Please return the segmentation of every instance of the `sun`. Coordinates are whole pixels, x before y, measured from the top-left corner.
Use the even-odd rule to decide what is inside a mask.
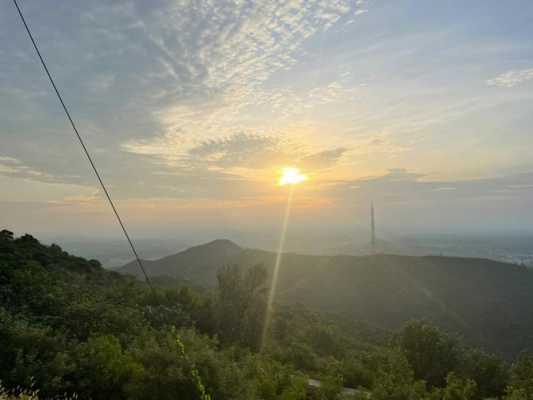
[[[290,185],[294,185],[303,182],[307,180],[307,176],[301,173],[301,172],[298,168],[290,167],[282,168],[282,172],[278,184],[281,186]]]

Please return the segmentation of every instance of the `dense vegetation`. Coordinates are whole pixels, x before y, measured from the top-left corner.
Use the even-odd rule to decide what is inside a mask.
[[[431,256],[417,257],[377,254],[370,256],[314,256],[288,253],[284,255],[279,279],[277,300],[286,304],[302,303],[312,309],[344,315],[346,319],[362,321],[383,329],[396,331],[412,318],[426,320],[446,331],[457,332],[469,343],[492,351],[511,359],[515,357],[525,348],[530,346],[533,327],[533,271],[522,266],[482,259]],[[243,248],[228,240],[217,240],[161,259],[145,262],[151,276],[165,275],[203,287],[215,288],[217,284],[217,272],[222,264],[246,266],[262,264],[270,277],[276,261],[276,253]],[[119,271],[136,274],[140,271],[137,265],[129,264]]]
[[[272,327],[264,347],[261,341],[266,304],[267,274],[264,268],[257,266],[245,269],[235,266],[219,268],[216,288],[209,291],[167,284],[152,291],[141,282],[103,269],[96,260],[88,261],[68,254],[56,245],[44,246],[29,234],[15,239],[10,231],[0,232],[0,379],[4,389],[0,389],[0,399],[33,398],[36,394],[11,394],[21,388],[37,391],[40,398],[76,396],[82,399],[285,399],[337,399],[344,398],[456,400],[501,397],[512,400],[533,398],[533,357],[524,354],[510,365],[494,356],[465,346],[457,339],[424,322],[412,322],[393,335],[336,316],[318,315],[299,306],[275,309]],[[309,385],[308,378],[321,379],[320,387]]]

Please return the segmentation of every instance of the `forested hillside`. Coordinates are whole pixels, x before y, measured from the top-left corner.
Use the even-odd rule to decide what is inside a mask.
[[[512,358],[533,345],[533,271],[521,266],[483,259],[444,257],[418,257],[387,255],[361,256],[309,256],[289,253],[283,256],[278,283],[277,300],[286,304],[302,303],[312,309],[340,314],[346,318],[361,321],[383,329],[398,329],[411,319],[426,319],[447,331],[460,333],[468,342]],[[193,284],[211,288],[217,285],[217,271],[221,265],[239,265],[243,267],[260,264],[271,274],[277,256],[271,252],[242,248],[228,240],[217,240],[155,261],[146,261],[148,272],[151,276],[167,275]],[[118,271],[138,275],[138,266],[132,263]]]
[[[461,341],[424,322],[411,322],[396,332],[385,332],[356,321],[312,312],[302,306],[275,308],[272,327],[262,347],[262,336],[267,290],[267,271],[259,266],[244,268],[230,266],[218,268],[217,283],[212,290],[196,290],[183,286],[150,289],[143,283],[101,268],[99,263],[70,255],[56,245],[45,246],[28,234],[16,239],[10,231],[0,231],[0,378],[3,387],[0,391],[0,399],[29,398],[10,394],[24,389],[41,398],[75,397],[83,399],[261,399],[265,400],[332,399],[352,398],[433,400],[472,399],[501,396],[509,400],[528,399],[533,395],[533,357],[524,354],[512,364],[507,364],[497,357],[465,346]],[[321,385],[309,385],[309,378],[320,380]]]

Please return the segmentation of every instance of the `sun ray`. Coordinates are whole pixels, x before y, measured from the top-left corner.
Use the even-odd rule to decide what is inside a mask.
[[[291,185],[287,201],[281,232],[274,268],[273,270],[271,283],[267,303],[265,322],[263,326],[263,329],[261,341],[261,348],[264,348],[269,330],[272,317],[272,308],[277,287],[277,283],[281,264],[284,246],[290,214],[292,199],[295,186]]]
[[[291,207],[295,185],[303,182],[307,180],[307,176],[301,173],[301,171],[297,168],[291,167],[283,168],[281,176],[278,182],[280,186],[290,185],[282,227],[272,277],[271,284],[267,301],[267,305],[261,340],[261,350],[265,346],[269,331],[272,317],[272,309],[275,297],[284,248],[288,225],[290,217]]]

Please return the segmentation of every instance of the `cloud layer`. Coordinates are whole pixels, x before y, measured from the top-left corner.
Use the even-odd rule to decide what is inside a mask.
[[[130,0],[85,2],[74,0],[50,9],[37,2],[24,2],[24,11],[67,103],[114,198],[146,216],[154,209],[175,210],[202,208],[241,215],[252,208],[246,219],[252,220],[285,202],[285,193],[275,186],[279,169],[290,164],[301,168],[311,179],[301,187],[295,206],[315,216],[332,209],[328,220],[344,221],[350,205],[374,201],[435,205],[447,198],[458,210],[466,199],[478,199],[483,204],[494,204],[496,198],[528,198],[528,174],[533,168],[530,154],[533,94],[529,88],[533,77],[532,4],[487,4],[483,0],[442,2],[338,0],[210,0],[195,2],[180,0]],[[46,80],[10,3],[0,5],[0,183],[12,190],[0,197],[21,212],[31,204],[41,211],[47,207],[81,209],[88,217],[102,201],[93,175]],[[13,205],[17,195],[25,205]]]
[[[529,69],[515,70],[511,70],[501,74],[496,77],[492,79],[487,80],[487,85],[492,86],[507,88],[511,88],[524,83],[528,81],[533,79],[533,68],[527,68]]]

